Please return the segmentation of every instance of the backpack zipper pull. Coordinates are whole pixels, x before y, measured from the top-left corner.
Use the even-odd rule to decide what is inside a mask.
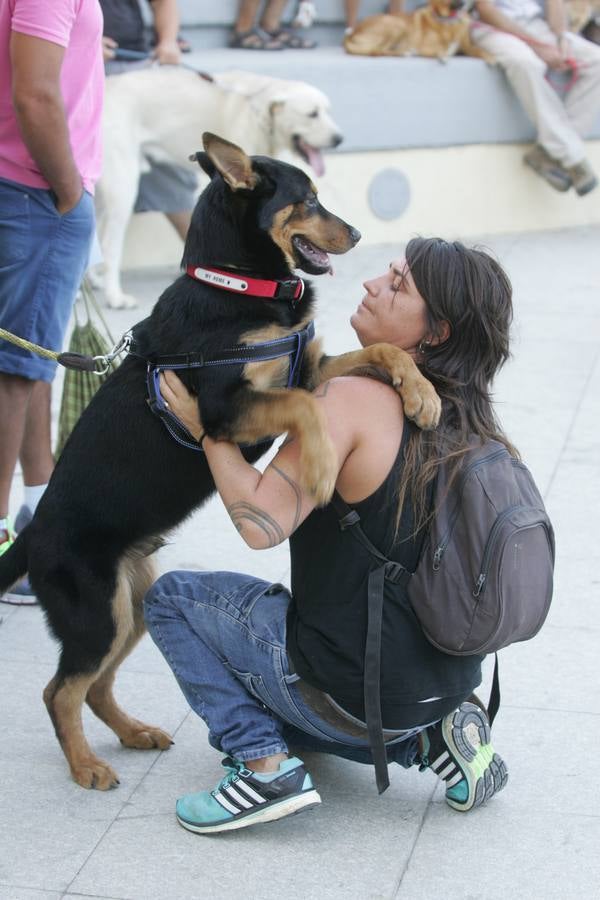
[[[435,551],[433,558],[433,570],[438,571],[440,567],[441,561],[444,551],[443,545],[440,545]]]
[[[473,597],[478,598],[482,592],[486,579],[486,574],[481,573],[478,578],[473,593]]]

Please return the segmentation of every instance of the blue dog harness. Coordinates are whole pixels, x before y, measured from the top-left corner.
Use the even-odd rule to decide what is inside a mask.
[[[186,370],[225,365],[243,365],[247,363],[271,360],[287,356],[290,362],[286,388],[293,388],[298,386],[304,354],[307,344],[313,339],[315,333],[314,322],[310,321],[306,328],[285,337],[252,345],[241,345],[223,350],[217,357],[205,357],[200,353],[177,354],[146,359],[147,367],[148,404],[152,412],[159,417],[173,438],[184,447],[203,452],[202,448],[178,417],[168,408],[160,390],[160,373],[165,370]],[[132,338],[128,353],[138,356],[135,345],[135,337]]]

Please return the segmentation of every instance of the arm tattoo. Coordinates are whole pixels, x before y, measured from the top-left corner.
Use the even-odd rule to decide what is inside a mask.
[[[241,533],[243,529],[243,521],[247,520],[260,527],[267,537],[269,547],[273,547],[280,543],[285,539],[285,535],[281,527],[274,519],[261,509],[243,501],[239,501],[228,507],[227,510],[237,530]]]
[[[301,490],[295,481],[273,463],[271,463],[272,468],[289,484],[293,491],[296,499],[296,508],[293,522],[291,530],[291,534],[295,531],[298,525],[300,518],[302,499]]]

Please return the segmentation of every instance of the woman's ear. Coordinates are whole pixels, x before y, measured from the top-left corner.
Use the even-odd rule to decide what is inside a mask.
[[[436,324],[436,331],[433,333],[429,342],[431,346],[436,346],[445,343],[451,335],[451,328],[450,323],[446,320],[442,320]]]

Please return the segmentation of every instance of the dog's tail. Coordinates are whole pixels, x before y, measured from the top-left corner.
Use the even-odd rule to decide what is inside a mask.
[[[28,566],[27,537],[28,526],[20,532],[12,546],[0,556],[0,597],[21,578],[27,573]]]

